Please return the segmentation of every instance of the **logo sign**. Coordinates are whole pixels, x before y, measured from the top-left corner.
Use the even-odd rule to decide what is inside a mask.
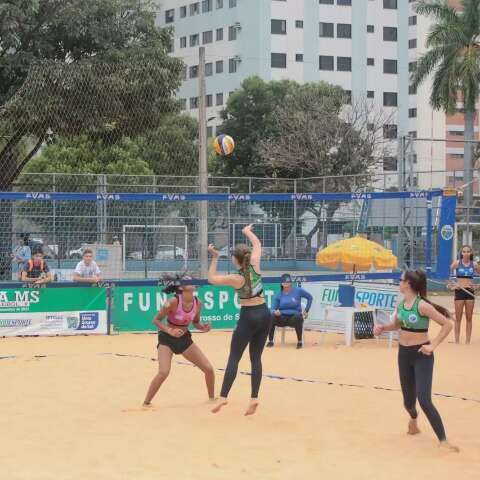
[[[230,194],[228,197],[229,200],[238,201],[250,201],[251,198],[250,195],[244,194]]]
[[[426,198],[427,196],[427,192],[419,191],[421,192],[410,192],[410,198]]]
[[[409,322],[413,324],[417,323],[418,319],[416,315],[414,314],[410,314],[408,318]]]
[[[310,194],[292,194],[291,197],[292,200],[312,200],[313,198],[314,197]]]
[[[163,194],[162,196],[162,200],[167,201],[183,201],[187,198],[186,197],[185,195],[172,194]]]
[[[368,193],[352,193],[351,198],[355,200],[356,199],[370,199],[372,198],[372,194]]]
[[[27,199],[38,200],[50,200],[51,198],[50,194],[46,193],[43,193],[34,192],[30,193],[27,193],[26,196]]]
[[[99,316],[98,312],[80,312],[79,321],[78,325],[77,330],[94,330],[98,327],[99,321]]]
[[[107,194],[101,193],[103,194],[97,194],[97,200],[120,200],[121,198],[122,197],[118,194]]]
[[[366,279],[366,275],[364,274],[349,274],[345,275],[345,281],[358,280],[364,280]]]
[[[441,238],[446,241],[448,241],[452,239],[454,234],[454,230],[452,225],[447,225],[449,224],[445,225],[441,228]]]

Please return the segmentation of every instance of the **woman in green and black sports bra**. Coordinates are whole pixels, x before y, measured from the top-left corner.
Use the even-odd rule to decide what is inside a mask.
[[[265,302],[263,291],[262,277],[260,272],[261,250],[261,242],[252,230],[252,224],[242,229],[242,233],[252,242],[252,248],[242,244],[236,246],[232,254],[232,261],[238,272],[234,274],[222,275],[217,272],[219,253],[212,244],[208,248],[213,258],[208,272],[208,282],[214,285],[226,285],[235,288],[241,303],[240,317],[232,337],[229,357],[224,377],[219,401],[211,411],[217,413],[227,402],[227,397],[236,376],[239,362],[248,344],[251,363],[251,399],[245,414],[250,415],[255,413],[258,403],[258,394],[262,377],[262,365],[261,358],[268,334],[270,323],[270,313]]]
[[[449,334],[453,326],[448,310],[427,300],[427,276],[422,270],[407,270],[402,275],[400,282],[400,291],[403,295],[404,299],[398,306],[392,318],[392,323],[385,325],[376,325],[374,329],[374,335],[378,337],[381,333],[400,329],[398,361],[400,380],[405,407],[410,416],[408,433],[412,435],[420,433],[417,424],[416,400],[418,399],[421,407],[428,419],[440,442],[441,446],[453,451],[458,451],[458,448],[451,445],[447,442],[445,431],[441,417],[432,402],[431,395],[434,360],[433,351]],[[433,340],[429,342],[428,331],[430,319],[441,325],[441,330]]]

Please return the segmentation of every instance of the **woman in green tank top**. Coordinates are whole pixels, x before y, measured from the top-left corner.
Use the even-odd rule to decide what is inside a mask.
[[[374,329],[374,335],[378,336],[387,331],[400,330],[398,358],[399,374],[405,408],[410,416],[408,428],[408,433],[412,435],[420,433],[417,423],[417,417],[416,402],[418,397],[420,405],[440,442],[440,446],[452,451],[458,451],[458,448],[448,443],[442,420],[431,399],[432,383],[434,359],[433,352],[436,348],[448,335],[453,327],[448,310],[427,300],[427,278],[425,272],[421,270],[406,270],[402,275],[400,282],[400,291],[403,295],[404,299],[398,306],[392,317],[392,323],[385,325],[376,325]],[[441,325],[441,329],[437,336],[430,341],[428,337],[428,329],[430,319]]]
[[[270,325],[270,313],[266,305],[263,293],[262,277],[260,272],[261,250],[261,242],[252,230],[251,224],[241,231],[251,241],[252,248],[242,244],[236,246],[232,254],[232,261],[238,273],[225,275],[217,273],[219,253],[212,244],[208,249],[212,256],[212,260],[208,273],[208,282],[214,285],[224,285],[233,287],[237,293],[241,303],[240,317],[232,337],[229,357],[224,377],[219,401],[212,410],[213,414],[219,412],[221,408],[227,404],[227,396],[236,377],[239,362],[248,344],[251,363],[251,399],[245,415],[251,415],[255,412],[258,405],[258,396],[262,375],[262,365],[261,358],[266,341]]]

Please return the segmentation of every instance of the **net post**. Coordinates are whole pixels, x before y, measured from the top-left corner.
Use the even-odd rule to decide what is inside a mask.
[[[432,197],[429,191],[427,198],[427,221],[426,244],[426,262],[425,264],[427,275],[430,275],[432,267]]]
[[[208,173],[207,152],[206,97],[205,64],[205,47],[199,47],[199,193],[204,194],[208,194]],[[199,248],[200,274],[202,278],[207,278],[208,262],[208,254],[207,250],[208,242],[208,202],[205,200],[200,202],[199,235]]]
[[[108,285],[105,287],[107,291],[107,335],[111,335],[111,325],[112,325],[111,321],[112,317],[113,299],[112,292],[113,288],[112,285]]]

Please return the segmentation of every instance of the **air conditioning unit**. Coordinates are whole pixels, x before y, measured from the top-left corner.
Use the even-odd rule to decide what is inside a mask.
[[[242,26],[241,28],[241,23],[239,22],[235,22],[233,26],[235,28],[233,29],[240,30],[241,30]]]
[[[238,63],[239,63],[243,60],[242,59],[241,55],[235,55],[233,58],[234,61]]]

